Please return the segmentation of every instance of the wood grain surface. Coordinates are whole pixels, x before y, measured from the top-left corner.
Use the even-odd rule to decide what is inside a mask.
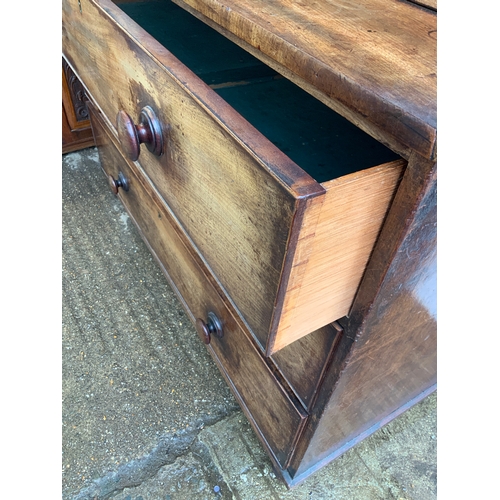
[[[318,258],[328,268],[340,269],[337,263],[350,260],[354,248],[351,269],[343,264],[330,286],[322,282],[332,280],[331,272],[313,275],[302,289],[309,256],[315,242],[315,230],[325,189],[283,153],[170,53],[108,0],[82,0],[82,14],[74,0],[65,0],[62,6],[65,25],[63,44],[67,59],[78,68],[82,80],[111,123],[118,112],[123,110],[135,120],[144,106],[151,106],[163,125],[165,152],[160,158],[150,154],[143,146],[138,160],[210,268],[242,315],[250,330],[268,355],[345,314],[357,288],[362,272],[396,184],[392,166],[378,168],[379,180],[375,181],[370,169],[340,179],[339,184],[350,188],[335,187],[335,205],[328,204],[322,218],[337,220],[337,242],[332,246],[326,230],[316,246]],[[330,308],[330,314],[315,315],[314,303],[327,286],[344,292],[331,297],[339,306]],[[354,245],[338,245],[339,237],[349,242],[351,230],[367,239],[363,242],[356,236]],[[342,196],[349,200],[358,210],[343,210]],[[290,309],[298,307],[300,301],[297,318],[290,316]],[[308,287],[318,291],[312,294],[307,292]],[[329,245],[335,251],[323,252]],[[284,322],[279,321],[282,314],[287,315]],[[313,315],[316,322],[308,323]]]
[[[214,312],[223,323],[224,337],[213,338],[208,348],[276,466],[292,485],[358,442],[435,388],[436,378],[436,71],[435,67],[436,13],[409,2],[378,0],[320,0],[316,1],[174,0],[287,77],[405,158],[318,182],[291,159],[171,53],[109,0],[63,0],[63,55],[96,105],[92,114],[103,167],[116,178],[121,170],[129,182],[129,192],[120,188],[118,194],[194,323]],[[136,119],[144,106],[152,106],[162,122],[165,153],[155,158],[142,145],[137,163],[123,159],[114,123],[120,109]],[[339,325],[319,328],[337,318]]]
[[[303,337],[275,353],[269,358],[274,364],[306,409],[312,408],[325,373],[332,359],[333,354],[342,334],[342,329],[338,323],[333,323],[315,331],[308,335]]]
[[[339,112],[344,113],[343,107],[357,114],[348,118],[363,121],[367,131],[388,136],[429,158],[435,156],[437,122],[436,107],[437,98],[436,53],[437,25],[435,12],[406,2],[379,0],[335,0],[309,1],[271,0],[265,3],[252,0],[175,0],[175,2],[234,35],[233,39],[254,48],[253,55],[276,61],[279,65],[274,69],[289,71],[285,75],[309,91],[322,93]]]
[[[436,165],[414,154],[410,161],[368,266],[349,317],[341,320],[344,332],[313,412],[315,416],[310,420],[302,438],[290,470],[293,476],[307,475],[309,469],[332,459],[386,423],[436,388],[437,373],[436,234],[436,198],[437,192]]]
[[[312,226],[314,234],[312,246],[306,255],[297,252],[294,276],[300,274],[300,279],[290,283],[285,298],[273,347],[277,351],[289,343],[324,325],[332,322],[348,314],[374,244],[407,161],[399,160],[392,163],[336,179],[323,184],[327,192],[318,217]],[[311,236],[305,226],[301,232],[301,237],[306,238]]]
[[[223,374],[227,378],[230,387],[258,433],[281,467],[285,467],[296,439],[306,420],[306,414],[302,408],[289,398],[288,392],[279,382],[228,310],[223,301],[204,273],[203,266],[184,244],[173,220],[152,188],[143,178],[139,171],[120,154],[113,141],[113,136],[107,132],[104,121],[100,119],[97,110],[92,107],[92,124],[99,150],[102,167],[106,173],[117,177],[120,170],[129,182],[129,192],[119,191],[119,196],[141,235],[160,265],[169,282],[181,301],[193,324],[198,317],[206,321],[209,312],[214,312],[223,324],[223,339],[213,338],[209,348]]]
[[[142,149],[139,161],[189,235],[194,244],[236,304],[260,342],[265,346],[293,221],[295,229],[300,229],[301,206],[308,197],[324,193],[324,189],[254,129],[212,90],[109,1],[94,2],[82,0],[83,15],[79,13],[76,0],[68,0],[63,3],[64,24],[71,27],[63,38],[66,55],[76,67],[89,92],[112,123],[121,108],[135,120],[143,106],[151,105],[164,125],[165,154],[158,159]]]

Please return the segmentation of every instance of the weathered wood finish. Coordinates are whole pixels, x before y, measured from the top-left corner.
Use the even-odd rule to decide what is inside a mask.
[[[108,0],[82,0],[82,14],[75,0],[66,0],[63,4],[63,20],[73,28],[64,32],[63,44],[67,58],[82,70],[81,78],[110,121],[119,113],[135,117],[144,106],[151,106],[163,127],[164,154],[158,158],[143,149],[138,160],[240,312],[255,337],[268,355],[346,314],[351,304],[366,262],[397,183],[401,162],[370,170],[343,177],[329,185],[330,198],[324,197],[326,190],[266,139],[189,70]],[[331,289],[343,292],[331,295],[328,314],[319,315],[313,306],[319,295]],[[316,244],[316,225],[321,215],[335,221],[335,242],[329,236],[330,228],[320,234]],[[319,263],[318,272],[307,271],[310,257]],[[355,206],[357,210],[345,211],[344,202]],[[349,242],[352,234],[353,245],[339,244],[340,238]],[[87,75],[85,70],[88,59],[94,62]],[[336,201],[325,205],[325,213],[320,210],[325,199]]]
[[[345,330],[314,410],[315,417],[310,419],[289,471],[295,483],[303,479],[316,467],[331,460],[386,423],[436,388],[436,354],[437,328],[436,305],[436,165],[415,155],[411,159],[387,220],[369,263],[350,316],[340,321]]]
[[[224,337],[211,336],[208,348],[277,469],[289,486],[297,484],[430,393],[436,386],[436,227],[435,28],[435,14],[409,3],[380,0],[323,0],[316,2],[276,0],[260,2],[225,0],[226,10],[219,0],[174,0],[272,66],[408,160],[397,161],[319,184],[294,164],[197,77],[108,0],[63,0],[63,50],[97,107],[90,106],[103,168],[117,180],[120,170],[128,180],[129,191],[119,188],[118,194],[192,320],[207,323],[211,311],[222,321]],[[157,159],[142,147],[139,163],[126,160],[121,153],[114,122],[119,109],[135,117],[146,104],[154,108],[164,126],[165,155]],[[350,301],[335,285],[337,270],[359,273]],[[302,325],[327,322],[339,313],[346,316],[301,338],[286,331]],[[331,296],[345,304],[336,314]],[[364,248],[364,258],[354,257],[358,248]]]
[[[252,52],[257,58],[260,54],[277,62],[275,68],[308,91],[322,93],[335,110],[349,118],[363,124],[367,132],[385,136],[385,143],[396,142],[416,151],[428,158],[434,157],[436,138],[436,13],[405,2],[381,0],[342,0],[317,2],[281,0],[271,0],[257,7],[253,0],[174,0],[180,5],[234,35],[233,40],[255,48]],[[355,114],[348,116],[343,109],[349,110]]]
[[[141,152],[139,161],[233,300],[238,306],[262,345],[266,345],[273,307],[279,286],[291,229],[300,230],[304,196],[321,194],[324,190],[251,127],[207,86],[110,2],[100,2],[113,17],[108,16],[96,3],[82,0],[83,22],[76,1],[63,1],[64,24],[73,26],[64,39],[65,53],[74,65],[84,68],[80,77],[111,122],[120,109],[134,117],[144,105],[151,105],[164,127],[165,154],[160,158],[154,157],[146,151]],[[118,20],[128,30],[125,34],[117,25]],[[86,63],[89,59],[96,62],[92,70]]]
[[[296,439],[304,424],[307,415],[301,407],[292,401],[287,391],[279,382],[228,310],[219,293],[206,277],[203,264],[188,249],[182,241],[182,233],[177,229],[174,221],[151,186],[143,181],[134,173],[135,167],[120,154],[113,142],[113,136],[106,130],[104,121],[99,118],[97,110],[90,104],[92,123],[102,165],[106,174],[116,178],[121,170],[129,182],[129,192],[119,191],[119,197],[185,308],[193,324],[199,318],[206,320],[209,312],[214,312],[223,324],[223,338],[212,337],[209,348],[234,393],[263,441],[281,467],[285,467]]]
[[[437,11],[437,0],[408,0],[411,2],[417,5],[418,5]]]

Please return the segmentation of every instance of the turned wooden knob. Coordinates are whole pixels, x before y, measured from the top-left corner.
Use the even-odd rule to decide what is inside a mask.
[[[147,106],[141,110],[139,118],[139,123],[136,125],[128,114],[122,110],[119,111],[117,117],[117,130],[121,146],[128,158],[135,162],[138,158],[140,153],[140,144],[144,143],[150,152],[158,156],[163,153],[163,148],[162,127],[155,113],[151,107]]]
[[[116,196],[120,187],[126,191],[128,191],[129,187],[128,182],[123,173],[119,171],[118,179],[114,179],[114,177],[110,174],[108,177],[108,182],[110,187],[112,191]]]
[[[196,321],[196,329],[201,340],[206,344],[210,344],[212,335],[214,335],[219,338],[222,338],[223,336],[222,324],[218,318],[214,313],[210,312],[208,314],[208,319],[206,323],[202,319],[198,318]]]

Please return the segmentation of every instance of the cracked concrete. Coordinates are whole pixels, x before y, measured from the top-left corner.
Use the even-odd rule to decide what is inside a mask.
[[[125,211],[109,190],[95,148],[63,156],[63,417],[62,500],[88,500],[114,498],[118,500],[277,499],[321,499],[370,500],[401,499],[432,500],[436,498],[436,395],[431,396],[292,490],[288,490],[273,473],[271,464],[223,379]]]
[[[111,472],[102,477],[97,479],[89,486],[76,495],[75,500],[90,500],[97,497],[98,498],[106,499],[127,488],[131,488],[139,486],[149,479],[155,476],[161,468],[168,464],[172,463],[180,456],[186,453],[195,439],[193,432],[185,432],[181,433],[162,437],[158,445],[147,455],[139,459],[136,459],[119,466],[116,471]]]

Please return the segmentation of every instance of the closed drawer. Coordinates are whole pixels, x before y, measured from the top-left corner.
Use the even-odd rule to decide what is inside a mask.
[[[170,2],[140,2],[136,7],[129,3],[122,5],[156,36],[160,43],[109,0],[63,0],[63,50],[66,57],[112,124],[121,110],[136,121],[143,107],[154,109],[161,127],[162,153],[159,157],[141,146],[138,161],[180,223],[189,238],[264,351],[269,355],[307,334],[347,314],[405,164],[390,151],[283,78],[270,77],[267,69],[236,48],[229,52],[224,38]],[[214,72],[199,62],[200,51],[209,46],[201,62],[213,61]],[[174,37],[170,35],[176,26],[183,26]]]
[[[99,152],[101,164],[106,174],[118,181],[120,174],[126,180],[128,191],[118,187],[118,195],[151,251],[161,266],[172,287],[179,297],[193,323],[199,318],[207,321],[209,313],[214,313],[221,322],[223,338],[212,337],[209,349],[243,409],[259,435],[281,467],[285,467],[292,451],[295,441],[303,427],[307,415],[294,397],[289,395],[289,390],[282,386],[255,347],[234,319],[214,287],[204,273],[200,264],[182,241],[182,237],[154,190],[137,169],[123,158],[114,144],[112,135],[108,132],[97,110],[89,103],[92,126]]]

